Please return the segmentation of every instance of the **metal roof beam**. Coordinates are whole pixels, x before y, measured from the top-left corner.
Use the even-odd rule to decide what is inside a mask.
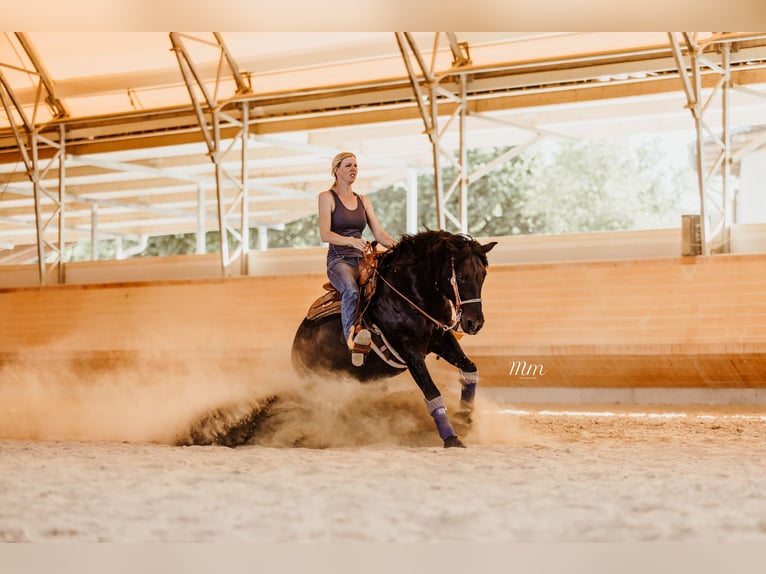
[[[36,222],[20,218],[0,216],[0,224],[6,224],[21,228],[30,228],[29,235],[36,233]],[[106,232],[110,237],[126,239],[138,241],[140,236],[134,234],[111,232]],[[90,234],[90,227],[73,226],[65,225],[67,231]],[[18,229],[0,230],[0,236],[14,236],[20,234]],[[50,228],[51,231],[58,231],[57,225],[52,225]],[[35,254],[38,254],[35,248]]]
[[[102,198],[82,196],[68,192],[65,197],[65,204],[72,204],[83,203],[91,205],[104,206],[119,208],[150,213],[188,217],[192,212],[176,210],[169,210],[141,203],[126,202]],[[20,196],[34,197],[34,191],[23,189],[15,186],[5,188],[9,191]]]
[[[54,118],[64,118],[69,117],[69,112],[65,103],[60,99],[56,95],[53,81],[42,59],[39,55],[33,43],[26,33],[20,32],[16,32],[15,34],[19,42],[28,56],[30,61],[34,67],[47,94],[45,101],[54,111]]]
[[[453,67],[458,68],[467,66],[472,63],[470,57],[468,43],[466,42],[459,42],[455,33],[453,32],[446,32],[445,34],[451,51],[453,56]]]
[[[640,95],[677,89],[678,68],[670,46],[637,54],[608,54],[560,61],[558,68],[547,62],[510,63],[505,65],[473,66],[453,73],[472,73],[471,87],[467,95],[470,104],[496,110],[550,103],[558,104],[613,97]],[[262,134],[321,126],[379,122],[418,117],[411,108],[415,103],[405,78],[379,83],[367,83],[288,93],[244,96],[244,100],[260,112],[251,118],[252,130]],[[71,118],[67,120],[68,148],[71,153],[87,153],[87,149],[103,149],[108,141],[120,141],[120,148],[200,141],[199,127],[190,108],[178,108],[173,110],[151,110],[121,114],[100,118]],[[766,41],[741,48],[731,56],[732,73],[738,77],[737,84],[765,81],[763,69],[766,64]],[[621,69],[639,77],[643,70],[651,72],[647,77],[602,80],[596,78],[614,76]],[[0,130],[0,149],[16,146]],[[17,161],[5,155],[1,153],[0,161]]]
[[[68,154],[66,157],[67,162],[82,165],[87,165],[115,171],[150,175],[156,177],[165,177],[171,179],[203,185],[214,185],[212,178],[207,178],[194,175],[188,172],[164,168],[160,168],[133,163],[99,159],[95,157],[86,155],[76,155]]]

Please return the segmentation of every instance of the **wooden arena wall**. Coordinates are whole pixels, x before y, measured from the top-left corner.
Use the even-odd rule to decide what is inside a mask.
[[[492,268],[485,288],[487,325],[475,341],[464,344],[494,384],[516,387],[599,387],[756,388],[766,386],[766,255],[722,255],[717,256],[624,261],[507,266]]]
[[[762,389],[766,384],[766,253],[702,257],[667,257],[614,261],[588,261],[556,263],[492,264],[484,290],[486,326],[477,336],[462,338],[463,346],[480,367],[482,385],[540,392],[554,388],[629,389]],[[324,273],[312,271],[320,262],[302,273],[210,279],[193,279],[9,288],[0,288],[0,364],[7,366],[20,362],[46,368],[105,369],[132,364],[136,360],[160,363],[211,360],[222,366],[247,363],[254,371],[288,369],[289,349],[294,331],[310,303],[321,293]]]

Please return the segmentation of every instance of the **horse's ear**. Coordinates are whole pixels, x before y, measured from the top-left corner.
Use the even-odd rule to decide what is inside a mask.
[[[485,254],[491,250],[498,242],[494,241],[489,243],[481,245],[482,250]]]

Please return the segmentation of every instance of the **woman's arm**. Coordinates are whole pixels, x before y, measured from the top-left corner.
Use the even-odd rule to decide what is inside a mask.
[[[364,204],[367,217],[368,224],[376,241],[386,247],[391,249],[395,244],[394,239],[385,231],[377,218],[371,200],[365,195],[360,195]]]

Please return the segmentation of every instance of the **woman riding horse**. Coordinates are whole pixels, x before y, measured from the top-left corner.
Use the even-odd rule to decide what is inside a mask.
[[[444,231],[427,231],[414,235],[404,236],[395,247],[379,255],[375,271],[377,287],[364,308],[362,320],[367,330],[372,333],[374,353],[370,352],[363,365],[356,367],[349,366],[346,346],[340,344],[341,333],[347,333],[338,314],[325,314],[318,318],[305,318],[299,327],[294,340],[292,350],[294,366],[301,372],[345,373],[362,382],[389,377],[408,370],[423,393],[428,413],[432,416],[445,447],[464,446],[451,425],[443,399],[427,368],[425,358],[432,352],[458,368],[462,385],[460,415],[470,419],[478,377],[477,367],[463,352],[455,333],[476,334],[484,324],[481,300],[481,291],[488,267],[487,253],[497,244],[492,242],[483,245],[469,237]],[[392,362],[386,355],[389,349],[397,359]]]
[[[383,228],[376,217],[371,201],[367,196],[356,194],[352,188],[357,176],[358,168],[355,155],[350,152],[341,152],[332,159],[331,172],[334,182],[330,189],[319,194],[318,207],[320,237],[323,242],[329,243],[327,255],[327,275],[332,285],[342,296],[341,310],[342,336],[352,354],[352,364],[360,367],[369,348],[371,337],[370,332],[363,328],[355,328],[359,296],[358,271],[359,262],[367,243],[362,237],[362,232],[368,224],[377,242],[387,247],[393,247],[395,241]]]

